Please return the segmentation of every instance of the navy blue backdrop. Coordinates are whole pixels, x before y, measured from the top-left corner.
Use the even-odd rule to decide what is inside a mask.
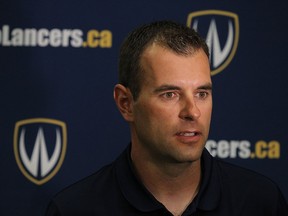
[[[251,169],[268,176],[277,183],[288,200],[288,155],[287,116],[288,76],[287,37],[288,3],[284,0],[243,1],[213,0],[191,1],[154,0],[94,1],[89,0],[77,1],[42,1],[0,1],[0,168],[0,216],[36,216],[43,215],[49,199],[57,192],[66,186],[92,173],[105,164],[113,160],[125,147],[129,142],[129,129],[115,106],[113,98],[113,88],[117,81],[117,57],[120,44],[129,31],[141,24],[156,20],[171,19],[197,29],[206,38],[211,50],[211,70],[214,89],[214,108],[210,136],[206,147],[214,156]]]

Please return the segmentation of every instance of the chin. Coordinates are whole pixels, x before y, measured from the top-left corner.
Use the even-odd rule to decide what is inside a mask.
[[[176,158],[174,159],[180,163],[190,163],[195,162],[200,160],[201,156],[201,154],[193,152],[192,154],[188,154],[178,155],[178,157],[174,157]]]

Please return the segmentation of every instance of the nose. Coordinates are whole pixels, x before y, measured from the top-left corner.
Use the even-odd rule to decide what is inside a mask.
[[[192,98],[186,98],[183,102],[183,104],[180,111],[179,116],[182,120],[189,121],[193,121],[199,118],[201,115],[200,109],[198,107],[194,99]]]

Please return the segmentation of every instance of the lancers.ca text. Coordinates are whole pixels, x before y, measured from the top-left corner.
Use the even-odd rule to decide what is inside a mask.
[[[274,140],[272,141],[267,142],[262,140],[256,142],[253,149],[253,147],[250,141],[244,140],[240,141],[234,140],[229,141],[225,140],[221,140],[217,141],[213,140],[208,140],[205,147],[209,151],[212,156],[220,158],[230,158],[253,159],[279,159],[281,151],[280,150],[280,144],[279,142]]]
[[[112,32],[109,30],[99,30],[93,29],[89,30],[85,33],[80,29],[61,29],[55,28],[51,29],[43,28],[38,29],[32,28],[15,28],[11,29],[9,25],[3,25],[0,31],[0,46],[5,47],[63,47],[71,47],[78,48],[82,47],[93,48],[112,48]]]

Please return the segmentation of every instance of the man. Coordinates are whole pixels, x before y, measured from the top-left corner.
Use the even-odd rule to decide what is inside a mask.
[[[184,26],[167,21],[161,21],[142,26],[129,34],[121,48],[119,66],[119,76],[120,82],[114,87],[114,95],[115,101],[124,119],[129,123],[131,132],[131,143],[124,152],[117,160],[90,176],[59,193],[51,202],[47,211],[47,216],[87,216],[172,215],[207,215],[232,216],[236,215],[255,216],[280,216],[288,215],[287,205],[281,193],[276,185],[268,179],[252,172],[226,163],[213,158],[204,148],[208,136],[212,109],[212,85],[209,64],[209,53],[206,43],[195,31]]]

